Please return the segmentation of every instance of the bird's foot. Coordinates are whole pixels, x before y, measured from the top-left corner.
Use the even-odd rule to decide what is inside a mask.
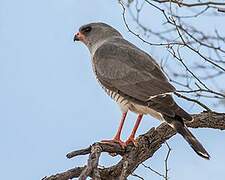
[[[126,142],[125,144],[122,140],[114,138],[115,139],[109,140],[104,140],[100,141],[103,143],[112,144],[118,144],[123,148],[127,147],[126,146]]]
[[[137,140],[133,139],[135,138],[131,136],[125,141],[125,144],[126,146],[131,143],[135,144],[133,145],[136,146],[137,146],[138,142],[137,144]]]

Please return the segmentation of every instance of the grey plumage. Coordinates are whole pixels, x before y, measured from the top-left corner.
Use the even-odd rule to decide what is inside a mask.
[[[95,70],[96,76],[103,86],[114,91],[118,91],[121,95],[131,99],[137,103],[142,105],[146,105],[159,112],[168,116],[173,117],[178,113],[182,117],[188,120],[192,119],[189,114],[184,111],[177,105],[169,94],[165,95],[163,94],[174,92],[175,88],[170,84],[165,76],[162,72],[160,68],[153,59],[153,58],[124,39],[120,38],[114,38],[107,41],[100,46],[95,52],[93,56],[93,65]]]
[[[184,138],[199,155],[205,158],[210,158],[207,152],[199,142],[186,127],[184,124],[183,119],[189,121],[193,119],[189,114],[176,104],[171,94],[177,90],[170,84],[157,63],[151,56],[126,40],[122,36],[119,32],[107,24],[101,23],[92,23],[82,26],[79,31],[85,36],[82,40],[89,50],[91,54],[93,68],[97,79],[107,94],[116,101],[124,112],[129,110],[139,114],[149,114],[161,120],[164,120],[179,133],[180,133]]]

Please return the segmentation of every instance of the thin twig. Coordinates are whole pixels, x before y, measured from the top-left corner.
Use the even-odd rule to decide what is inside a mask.
[[[161,173],[154,169],[149,166],[148,166],[143,163],[142,164],[143,166],[151,171],[157,175],[164,178],[165,180],[165,175],[161,174]]]
[[[211,109],[204,104],[199,101],[195,99],[190,98],[179,93],[175,92],[174,94],[181,98],[185,99],[189,101],[194,102],[202,107],[206,110],[209,111],[213,111]]]
[[[168,150],[165,160],[165,164],[164,162],[165,166],[165,177],[164,175],[165,179],[166,180],[168,180],[169,179],[168,174],[169,169],[168,168],[168,164],[169,156],[171,152],[171,150],[172,150],[167,142],[165,142],[166,145],[168,149]]]
[[[144,180],[144,178],[139,175],[138,175],[134,173],[133,172],[132,176],[137,177],[139,179]]]

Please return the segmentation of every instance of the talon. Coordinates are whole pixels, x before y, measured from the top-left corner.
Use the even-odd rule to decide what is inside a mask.
[[[100,141],[103,143],[112,144],[118,144],[123,148],[127,147],[126,146],[126,142],[125,144],[122,140],[118,139],[113,139],[111,140],[104,140]]]
[[[126,141],[126,143],[125,141],[126,146],[130,144],[131,143],[135,144],[133,145],[137,147],[138,145],[137,139],[136,141],[133,137],[129,137]]]

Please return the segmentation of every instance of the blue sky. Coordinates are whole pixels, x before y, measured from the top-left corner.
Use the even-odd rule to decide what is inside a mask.
[[[128,33],[123,23],[121,15],[121,8],[116,1],[97,0],[93,1],[83,0],[40,0],[36,1],[26,0],[0,0],[0,120],[1,124],[0,129],[0,159],[1,179],[13,179],[24,180],[39,179],[45,176],[76,166],[83,165],[88,157],[79,157],[73,160],[67,160],[64,155],[69,151],[89,146],[93,142],[113,137],[119,122],[120,111],[116,104],[106,96],[96,81],[91,68],[89,51],[80,43],[75,44],[72,40],[74,34],[80,26],[89,22],[102,21],[110,24],[115,27],[129,40],[148,52],[152,52],[154,57],[163,58],[154,49],[145,45],[135,37]],[[208,150],[213,158],[209,161],[203,160],[197,156],[180,136],[173,137],[169,142],[173,150],[169,163],[171,180],[206,179],[204,180],[221,179],[224,169],[225,158],[224,153],[225,145],[223,132],[214,130],[199,129],[193,131]],[[163,171],[163,161],[166,154],[166,148],[164,147],[150,160],[146,164]],[[153,126],[157,126],[159,122],[150,117],[145,117],[137,134],[144,133]],[[133,125],[135,119],[135,115],[129,114],[123,133],[123,138],[127,137]],[[137,173],[142,175],[147,179],[160,179],[143,168],[138,168]],[[117,162],[119,157],[113,158],[103,155],[100,162],[104,165],[108,165],[112,162]],[[189,104],[180,100],[179,104],[188,110]],[[156,18],[151,18],[153,25]]]

